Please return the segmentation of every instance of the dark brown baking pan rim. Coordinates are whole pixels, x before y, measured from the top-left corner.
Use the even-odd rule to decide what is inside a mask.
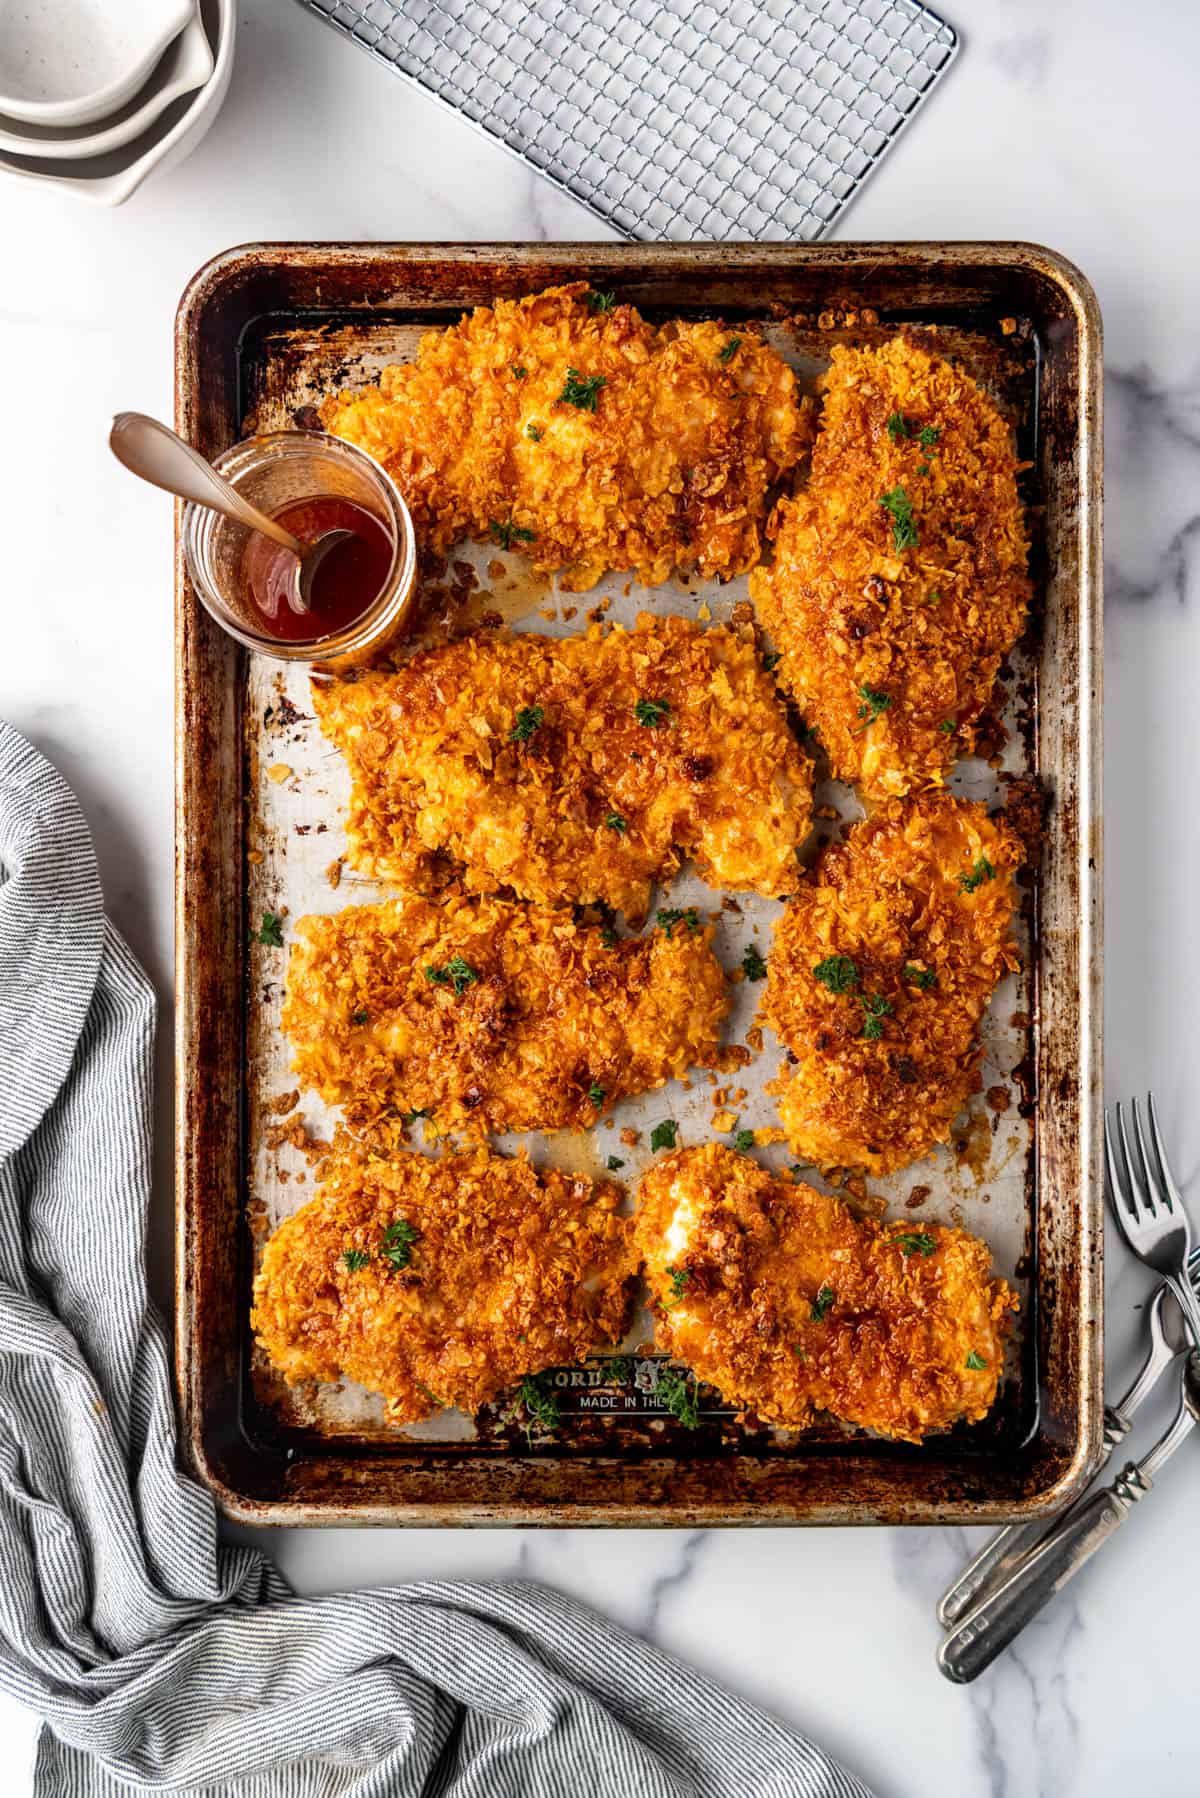
[[[443,319],[483,300],[576,278],[612,285],[645,308],[760,313],[869,305],[898,320],[966,309],[1034,316],[1039,338],[1039,455],[1048,504],[1044,665],[1056,676],[1038,711],[1039,771],[1052,799],[1041,878],[1037,982],[1037,1427],[1027,1441],[990,1445],[953,1435],[917,1449],[858,1439],[756,1455],[687,1444],[660,1454],[425,1452],[320,1440],[261,1429],[245,1411],[242,1034],[245,926],[240,848],[244,797],[240,720],[243,656],[199,608],[176,547],[176,951],[177,1367],[186,1455],[229,1517],[256,1524],[646,1526],[992,1522],[1045,1514],[1080,1490],[1098,1453],[1102,1427],[1101,908],[1101,322],[1091,287],[1066,259],[1035,244],[453,245],[247,244],[211,259],[185,289],[176,321],[176,415],[181,432],[211,454],[236,435],[244,412],[235,379],[240,335],[267,315],[313,319],[387,310]]]

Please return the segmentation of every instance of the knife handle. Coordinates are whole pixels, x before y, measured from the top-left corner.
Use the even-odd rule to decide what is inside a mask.
[[[1128,1463],[1114,1483],[1064,1515],[1014,1573],[979,1604],[943,1642],[938,1654],[939,1669],[954,1683],[968,1683],[978,1677],[1110,1537],[1152,1486],[1155,1477],[1195,1426],[1198,1412],[1191,1382],[1200,1368],[1200,1351],[1193,1350],[1182,1368],[1180,1403],[1172,1423],[1141,1461]]]
[[[1103,1489],[1055,1527],[1040,1548],[1036,1549],[1005,1584],[991,1593],[944,1641],[937,1656],[941,1673],[955,1683],[968,1683],[980,1675],[1119,1527],[1150,1485],[1132,1462],[1112,1486]]]
[[[1020,1564],[1042,1541],[1054,1526],[1057,1519],[1044,1517],[1001,1529],[985,1543],[979,1552],[942,1596],[937,1609],[938,1619],[946,1629],[953,1628],[977,1606],[986,1594],[998,1588],[1010,1578]],[[1118,1409],[1107,1407],[1104,1414],[1104,1430],[1100,1456],[1093,1471],[1093,1477],[1104,1468],[1116,1447],[1130,1431],[1131,1421]]]

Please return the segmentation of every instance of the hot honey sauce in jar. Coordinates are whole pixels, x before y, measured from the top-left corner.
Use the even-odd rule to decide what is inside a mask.
[[[320,556],[306,590],[307,610],[298,610],[295,603],[299,588],[297,560],[289,551],[258,533],[250,536],[242,563],[246,589],[269,635],[290,642],[306,642],[341,634],[360,620],[382,593],[392,567],[394,547],[381,521],[372,512],[350,500],[333,496],[319,496],[292,503],[273,514],[275,521],[303,543],[310,544],[332,531],[348,532]]]
[[[301,586],[301,558],[266,535],[204,507],[186,506],[181,537],[188,570],[200,601],[222,628],[255,653],[333,671],[366,663],[381,652],[404,627],[416,584],[416,548],[411,519],[400,493],[381,466],[357,447],[319,431],[289,431],[255,436],[230,448],[212,464],[249,502],[304,546],[320,545],[306,562]],[[340,534],[332,542],[321,543],[331,532]]]

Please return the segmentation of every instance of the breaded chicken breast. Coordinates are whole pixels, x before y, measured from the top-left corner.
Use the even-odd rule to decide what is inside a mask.
[[[770,487],[791,470],[811,438],[811,414],[800,402],[793,373],[752,327],[709,321],[651,325],[630,305],[617,305],[580,283],[477,309],[452,328],[426,334],[412,363],[385,368],[376,387],[330,396],[320,410],[326,429],[361,446],[385,466],[407,499],[421,543],[441,552],[463,538],[488,538],[528,553],[539,570],[563,570],[566,588],[584,590],[610,570],[632,570],[643,584],[660,584],[675,568],[727,579],[757,562]]]
[[[431,1160],[412,1152],[375,1157],[344,1139],[328,1161],[320,1193],[282,1224],[268,1241],[255,1285],[252,1324],[261,1348],[289,1383],[347,1377],[384,1396],[391,1422],[415,1422],[448,1405],[474,1412],[528,1374],[581,1360],[598,1345],[615,1343],[626,1330],[634,1265],[631,1225],[616,1213],[622,1190],[480,1152]]]
[[[441,1132],[468,1126],[497,1132],[591,1125],[617,1099],[665,1084],[694,1065],[718,1065],[720,1028],[730,1003],[725,977],[710,948],[711,928],[656,930],[647,938],[616,939],[610,930],[578,925],[569,913],[492,900],[407,898],[299,920],[289,958],[283,1028],[293,1047],[296,1075],[360,1127],[395,1113],[420,1112]]]
[[[1003,819],[989,819],[985,807],[942,792],[890,803],[849,831],[845,843],[829,846],[776,927],[761,1013],[790,1054],[772,1090],[778,1095],[781,1122],[796,1157],[819,1167],[861,1168],[878,1175],[912,1163],[950,1135],[951,1125],[979,1084],[980,1024],[994,987],[1019,961],[1010,933],[1015,903],[1014,872],[1023,859],[1022,843]]]
[[[372,671],[353,682],[314,683],[313,702],[323,730],[348,760],[353,783],[347,826],[349,860],[362,872],[426,895],[458,880],[468,891],[511,892],[540,903],[603,902],[638,918],[646,911],[652,882],[670,877],[684,854],[693,855],[703,877],[716,885],[782,897],[798,882],[795,853],[810,828],[811,767],[790,733],[773,681],[763,670],[752,632],[642,615],[636,627],[555,639],[533,635],[465,638],[419,654],[395,672]]]
[[[820,1411],[884,1436],[917,1442],[958,1422],[981,1420],[993,1404],[1003,1366],[1006,1331],[1016,1300],[1003,1280],[990,1278],[990,1252],[984,1243],[963,1231],[915,1221],[885,1224],[855,1218],[842,1202],[801,1183],[773,1176],[752,1160],[719,1143],[672,1153],[653,1166],[641,1181],[638,1235],[655,1304],[657,1341],[733,1402],[766,1423],[804,1429]]]
[[[751,574],[751,596],[782,657],[777,673],[820,738],[836,776],[857,783],[872,797],[900,795],[941,783],[953,761],[975,749],[975,725],[991,697],[999,665],[1022,631],[1030,596],[1027,537],[1017,490],[1017,463],[1012,430],[992,400],[966,374],[907,335],[875,348],[837,347],[823,381],[824,401],[808,484],[773,515],[774,561]]]

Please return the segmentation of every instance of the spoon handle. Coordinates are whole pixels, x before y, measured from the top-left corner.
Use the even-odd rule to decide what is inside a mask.
[[[115,416],[110,434],[110,447],[120,462],[140,478],[181,498],[209,508],[263,534],[300,557],[304,547],[297,538],[252,505],[195,450],[161,422],[141,413],[123,412]]]

